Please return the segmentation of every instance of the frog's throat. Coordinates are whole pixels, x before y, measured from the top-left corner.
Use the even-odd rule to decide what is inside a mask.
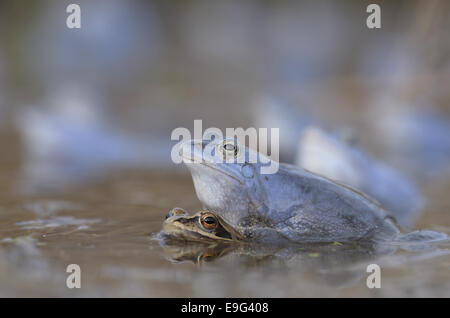
[[[228,173],[221,169],[219,169],[215,167],[207,162],[203,160],[199,162],[197,161],[195,161],[190,158],[188,158],[184,156],[182,156],[183,160],[185,160],[190,164],[200,164],[211,169],[221,173],[235,180],[241,184],[242,185],[244,185],[244,183],[238,178],[229,173]]]

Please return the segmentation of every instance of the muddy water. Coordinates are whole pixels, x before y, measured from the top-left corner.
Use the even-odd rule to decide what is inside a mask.
[[[0,169],[0,296],[66,296],[70,297],[107,296],[177,297],[228,296],[283,296],[287,297],[310,296],[376,296],[450,296],[450,257],[448,244],[405,249],[389,246],[373,248],[335,244],[316,247],[305,246],[290,250],[250,249],[220,250],[192,245],[162,245],[151,237],[159,231],[165,215],[172,207],[179,206],[193,212],[200,207],[189,175],[168,175],[154,174],[148,171],[113,171],[106,176],[77,187],[63,188],[53,192],[23,194],[20,189],[20,153],[11,145],[9,153],[2,156]],[[450,183],[425,188],[430,203],[418,223],[417,227],[450,232]],[[366,268],[371,262],[381,265],[382,277],[380,289],[369,289],[366,285]],[[70,264],[78,264],[81,268],[81,289],[68,289],[66,267]]]

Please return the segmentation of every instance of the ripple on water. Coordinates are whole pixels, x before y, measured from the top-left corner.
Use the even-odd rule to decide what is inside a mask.
[[[76,218],[72,216],[59,216],[51,218],[43,219],[38,219],[27,221],[22,221],[14,223],[22,229],[39,229],[59,227],[70,226],[78,226],[78,229],[87,229],[89,224],[99,223],[102,220],[98,219],[94,219]]]

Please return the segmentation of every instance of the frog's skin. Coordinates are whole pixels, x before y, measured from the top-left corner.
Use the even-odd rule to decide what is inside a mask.
[[[394,245],[385,245],[363,244],[366,242],[351,242],[345,245],[339,242],[317,243],[294,245],[264,244],[254,244],[235,230],[213,211],[209,210],[202,210],[192,215],[182,208],[176,207],[169,211],[163,224],[163,229],[155,237],[163,248],[166,254],[170,255],[170,261],[179,262],[187,260],[200,263],[222,257],[232,252],[242,255],[251,255],[259,259],[274,256],[289,256],[288,258],[296,257],[299,252],[321,254],[325,251],[329,252],[338,250],[345,253],[344,259],[349,257],[348,250],[354,250],[353,253],[365,257],[369,255],[373,255],[392,253],[398,248]],[[215,221],[206,228],[200,220],[210,218]]]
[[[391,168],[373,159],[356,146],[341,139],[314,126],[310,126],[304,130],[300,138],[296,162],[297,165],[312,172],[325,176],[333,180],[347,184],[366,193],[376,199],[393,214],[400,225],[410,225],[423,206],[424,201],[419,191],[412,182]]]
[[[210,210],[202,210],[190,216],[187,211],[181,208],[174,208],[167,214],[166,219],[163,224],[163,233],[173,239],[201,242],[232,242],[243,241],[244,237],[214,212]]]
[[[280,163],[278,172],[274,174],[260,174],[262,162],[268,162],[268,157],[260,161],[261,155],[256,163],[250,163],[248,159],[255,155],[254,151],[244,147],[234,140],[225,139],[211,142],[192,140],[184,143],[179,152],[191,172],[197,196],[205,207],[212,210],[241,235],[253,241],[270,242],[285,240],[297,242],[343,242],[357,240],[390,240],[398,235],[399,231],[392,220],[392,216],[378,204],[363,194],[347,186],[342,185],[294,166]],[[247,159],[242,163],[228,163],[223,160],[224,155]],[[231,143],[234,147],[223,147]]]

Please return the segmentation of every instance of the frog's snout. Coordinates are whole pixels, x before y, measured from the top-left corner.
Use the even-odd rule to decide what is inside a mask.
[[[193,140],[188,140],[182,143],[179,147],[179,148],[178,152],[180,157],[192,160],[197,156],[198,158],[199,154],[203,154],[203,151],[208,144],[210,142],[206,140],[195,139],[191,139]]]

